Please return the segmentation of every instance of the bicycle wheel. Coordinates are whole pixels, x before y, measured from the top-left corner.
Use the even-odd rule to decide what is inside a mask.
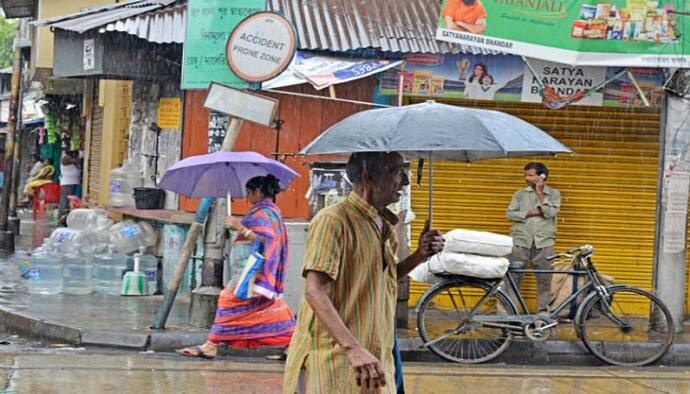
[[[488,291],[493,286],[483,282],[472,282],[460,279],[456,279],[432,289],[421,301],[417,317],[417,322],[420,335],[424,343],[433,342],[427,347],[435,354],[448,361],[462,363],[480,363],[489,361],[497,357],[508,347],[510,339],[507,329],[487,327],[477,320],[478,316],[516,315],[516,307],[501,290],[488,297]]]
[[[641,366],[651,364],[663,356],[672,345],[674,334],[672,318],[666,306],[655,296],[643,290],[631,287],[608,288],[606,296],[598,295],[592,296],[581,306],[576,319],[581,339],[589,351],[601,360],[612,365],[627,366]]]

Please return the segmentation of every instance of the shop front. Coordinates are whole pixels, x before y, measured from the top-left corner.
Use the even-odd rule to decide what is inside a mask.
[[[436,162],[434,166],[434,223],[443,231],[459,228],[487,231],[509,235],[511,226],[504,215],[513,193],[524,185],[523,166],[530,161],[544,162],[550,169],[549,184],[561,191],[562,199],[555,252],[586,244],[594,245],[596,266],[604,273],[613,276],[616,281],[649,290],[653,289],[653,277],[660,142],[664,72],[658,69],[632,69],[632,78],[618,68],[596,67],[573,67],[509,55],[417,54],[405,56],[406,63],[403,71],[387,71],[380,77],[379,90],[382,100],[395,101],[402,85],[405,102],[411,104],[431,99],[453,105],[502,111],[516,116],[541,128],[573,150],[576,154],[553,157],[527,157],[516,159],[496,159],[471,163]],[[412,188],[412,208],[417,217],[412,226],[412,237],[416,237],[427,215],[428,197],[426,180],[423,176],[423,184]],[[559,98],[572,98],[570,104],[558,109],[549,109],[541,92],[543,84],[550,86]],[[533,275],[523,284],[529,305],[534,306],[536,286]],[[414,282],[411,287],[410,305],[415,304],[428,285]]]
[[[488,231],[510,235],[510,223],[504,216],[514,192],[524,186],[523,167],[528,161],[541,161],[550,168],[549,184],[561,191],[562,199],[555,252],[586,244],[594,245],[596,266],[601,272],[614,277],[616,281],[650,290],[652,283],[659,145],[660,109],[630,109],[591,107],[569,107],[556,112],[538,104],[512,104],[498,102],[450,100],[446,103],[486,109],[499,110],[519,117],[541,128],[573,150],[576,154],[553,157],[528,157],[516,159],[496,159],[468,164],[462,163],[436,162],[434,168],[434,222],[443,231],[460,228]],[[418,233],[425,218],[428,201],[427,185],[413,186],[412,207],[417,216],[412,232],[413,237]],[[411,303],[415,302],[427,286],[416,282],[411,288]],[[535,283],[532,276],[524,285],[531,306],[534,301]]]

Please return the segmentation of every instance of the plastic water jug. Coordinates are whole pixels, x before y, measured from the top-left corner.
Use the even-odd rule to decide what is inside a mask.
[[[143,182],[140,172],[137,170],[127,162],[121,167],[119,167],[112,170],[110,176],[110,199],[109,203],[111,206],[118,207],[125,206],[134,207],[135,203],[132,195],[134,187],[141,187]]]
[[[142,252],[138,254],[140,263],[139,270],[141,272],[146,276],[148,284],[148,293],[145,295],[151,295],[155,294],[158,288],[159,277],[158,270],[158,259],[156,256],[148,254],[143,254],[143,247],[141,250]]]
[[[153,246],[156,244],[158,235],[157,235],[156,231],[152,225],[147,222],[143,221],[138,223],[142,232],[142,236],[139,240],[140,252],[141,248],[145,248]]]
[[[68,215],[66,221],[68,227],[72,229],[81,230],[101,231],[106,229],[112,225],[113,221],[107,215],[106,211],[99,209],[92,209],[81,208],[70,211]]]
[[[93,265],[90,257],[82,253],[80,245],[74,245],[72,249],[63,255],[62,286],[63,293],[80,295],[93,293]]]
[[[127,257],[121,254],[115,252],[114,247],[110,244],[105,253],[94,255],[93,262],[93,271],[94,269],[93,283],[94,291],[98,293],[119,295],[122,287],[122,278],[127,266]]]
[[[81,231],[79,230],[68,228],[56,228],[51,234],[50,238],[54,241],[54,245],[60,250],[66,250],[72,248],[64,248],[65,244],[69,243],[73,240],[79,235]]]
[[[35,250],[30,259],[30,269],[28,275],[28,293],[35,294],[53,295],[60,293],[62,289],[62,258],[52,241],[48,240],[43,246]]]
[[[109,242],[114,245],[115,249],[122,253],[130,253],[138,250],[143,247],[144,248],[155,245],[156,239],[156,235],[155,231],[151,225],[145,222],[137,223],[130,221],[123,221],[112,226],[109,230]]]

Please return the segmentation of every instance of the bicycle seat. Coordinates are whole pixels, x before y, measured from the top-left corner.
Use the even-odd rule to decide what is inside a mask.
[[[510,261],[509,264],[509,269],[522,269],[525,267],[525,263],[522,261]]]

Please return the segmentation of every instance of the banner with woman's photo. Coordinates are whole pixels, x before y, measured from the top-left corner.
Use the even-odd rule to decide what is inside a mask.
[[[676,0],[576,0],[572,1],[556,0],[443,0],[436,37],[438,40],[469,45],[516,55],[529,56],[570,65],[620,66],[639,67],[688,67],[690,63],[690,53],[685,49],[690,39],[685,33],[690,18],[678,12],[688,12],[683,3]]]
[[[583,98],[572,105],[580,105],[626,107],[643,105],[636,88],[626,75],[618,75],[621,69],[616,67],[572,67],[545,61],[529,59],[530,69],[521,57],[508,55],[485,55],[451,54],[444,55],[412,54],[404,57],[405,63],[403,68],[390,69],[379,75],[379,95],[398,95],[402,85],[403,95],[416,96],[524,102],[542,102],[541,86],[545,84],[554,89],[556,94],[563,96],[582,94]],[[656,68],[630,68],[632,73],[651,106],[659,105],[664,79],[663,70]]]

